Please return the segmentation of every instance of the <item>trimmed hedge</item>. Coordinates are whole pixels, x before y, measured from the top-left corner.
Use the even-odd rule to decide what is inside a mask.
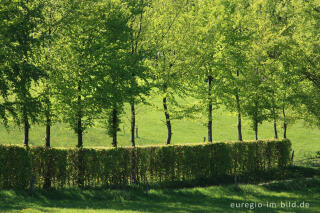
[[[80,148],[64,149],[37,147],[25,148],[21,146],[9,145],[0,145],[0,188],[25,188],[29,186],[32,175],[35,181],[35,187],[42,188],[46,180],[50,180],[52,187],[61,187],[76,186],[83,187],[88,186],[93,187],[107,185],[125,185],[135,183],[153,183],[174,182],[198,180],[221,179],[236,175],[249,175],[253,181],[263,172],[276,168],[283,168],[289,165],[290,158],[291,144],[289,140],[269,140],[265,141],[257,141],[185,145],[154,146],[101,149]]]

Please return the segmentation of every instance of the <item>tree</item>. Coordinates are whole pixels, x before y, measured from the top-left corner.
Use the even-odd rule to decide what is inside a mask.
[[[29,133],[30,125],[37,120],[37,116],[40,109],[40,104],[38,98],[33,94],[32,89],[34,88],[38,81],[44,74],[35,63],[34,58],[34,52],[39,46],[40,42],[43,38],[39,34],[37,30],[42,18],[41,12],[43,5],[37,1],[31,1],[31,2],[22,0],[16,1],[10,1],[2,0],[0,9],[2,13],[1,18],[2,27],[1,36],[6,38],[2,44],[5,50],[6,57],[5,60],[6,75],[4,79],[10,82],[13,93],[12,99],[16,116],[14,118],[17,125],[24,124],[24,145],[28,147],[29,141]]]
[[[255,140],[258,140],[258,127],[262,122],[268,118],[267,110],[269,106],[268,98],[265,94],[269,91],[266,82],[265,74],[267,69],[264,63],[268,57],[265,48],[268,43],[267,40],[270,36],[270,29],[268,23],[268,19],[265,15],[263,6],[259,3],[252,5],[253,9],[253,16],[255,21],[253,27],[256,28],[250,45],[248,54],[249,60],[248,68],[244,74],[245,79],[244,90],[246,91],[243,104],[244,113],[249,117],[252,122],[252,128],[255,133]]]
[[[294,30],[296,23],[291,19],[294,17],[295,9],[291,1],[279,1],[269,0],[257,4],[258,17],[256,18],[259,31],[258,34],[262,35],[259,39],[261,44],[259,52],[262,53],[263,59],[261,62],[264,68],[263,76],[266,87],[265,96],[269,98],[265,99],[268,103],[267,107],[269,114],[267,119],[273,122],[274,130],[274,137],[278,139],[277,123],[282,116],[284,133],[284,138],[287,138],[287,125],[289,120],[293,121],[295,116],[291,109],[292,108],[298,108],[297,100],[298,92],[297,82],[300,80],[294,75],[292,71],[296,65],[296,59],[293,55],[295,47],[295,42],[293,38]]]
[[[320,75],[319,71],[320,67],[320,27],[319,23],[320,15],[320,2],[314,0],[306,1],[303,0],[292,2],[295,9],[295,16],[290,17],[291,21],[296,24],[294,30],[293,38],[296,43],[294,51],[291,58],[295,68],[291,70],[290,74],[294,74],[299,80],[299,87],[301,88],[300,95],[300,99],[305,109],[303,114],[305,119],[311,123],[320,126],[320,112],[319,108],[320,98]]]
[[[147,1],[143,0],[137,1],[134,0],[126,2],[129,7],[129,14],[128,25],[130,29],[130,42],[131,46],[130,51],[130,59],[127,67],[131,73],[130,89],[128,95],[131,113],[131,141],[133,148],[135,145],[135,139],[136,117],[136,104],[142,101],[141,94],[147,94],[150,88],[146,82],[147,78],[146,68],[143,64],[143,58],[146,57],[147,50],[143,48],[143,44],[146,39],[146,28],[145,11],[149,4]]]
[[[193,106],[194,112],[202,112],[206,114],[208,131],[208,141],[213,142],[212,134],[213,108],[218,107],[221,101],[219,100],[224,82],[222,81],[223,71],[223,60],[222,53],[224,49],[224,37],[223,33],[225,8],[222,1],[202,1],[190,3],[185,16],[181,23],[187,28],[188,32],[182,35],[182,48],[180,55],[185,56],[181,59],[183,66],[189,70],[183,80],[187,81],[184,85],[191,88],[187,90],[191,96],[201,101],[201,105]],[[200,109],[205,109],[204,111]]]
[[[53,58],[52,53],[54,50],[54,40],[57,38],[59,29],[61,28],[62,19],[65,15],[63,9],[64,9],[63,5],[61,1],[56,1],[48,0],[44,2],[44,6],[42,11],[43,17],[41,24],[38,30],[45,39],[42,40],[41,45],[36,54],[37,62],[38,66],[44,71],[45,75],[40,81],[37,90],[38,95],[42,106],[39,120],[44,124],[46,129],[45,142],[46,147],[51,147],[51,126],[58,118],[56,111],[56,102],[54,94],[54,80],[56,71],[55,67],[54,60],[50,60]]]
[[[292,83],[292,78],[289,76],[284,77],[283,63],[287,63],[286,56],[290,51],[290,43],[292,43],[290,25],[287,21],[288,14],[291,8],[290,3],[280,2],[269,0],[270,1],[258,2],[252,5],[254,10],[252,14],[254,18],[254,33],[253,42],[251,46],[249,61],[252,69],[248,71],[249,77],[246,86],[249,86],[247,95],[253,99],[248,98],[246,105],[246,113],[252,120],[257,140],[258,124],[265,120],[269,120],[273,121],[274,131],[274,137],[278,139],[277,122],[280,117],[280,110],[286,105],[289,100],[288,95],[289,90],[287,86],[283,88],[285,78],[287,83]],[[286,129],[286,124],[284,126]]]
[[[135,97],[141,93],[141,89],[138,83],[143,74],[143,68],[141,71],[141,57],[139,52],[131,48],[136,48],[136,45],[132,46],[132,42],[138,42],[133,40],[130,36],[134,33],[128,24],[130,15],[130,11],[125,7],[123,2],[113,1],[102,2],[102,0],[95,10],[95,16],[92,16],[87,19],[87,24],[89,23],[92,28],[87,38],[88,42],[84,51],[90,63],[91,76],[95,83],[94,90],[92,94],[96,105],[100,110],[100,119],[105,124],[109,134],[113,139],[112,145],[117,148],[117,132],[119,131],[120,117],[123,110],[123,106],[125,102],[132,101]]]
[[[179,49],[176,42],[179,37],[179,29],[181,29],[178,25],[178,20],[182,18],[181,16],[185,8],[188,4],[184,1],[177,1],[165,0],[163,1],[153,1],[146,14],[147,18],[151,22],[147,24],[148,28],[146,46],[150,53],[145,62],[150,68],[150,73],[153,85],[157,94],[160,94],[162,100],[162,104],[168,135],[167,134],[166,144],[170,144],[172,137],[172,112],[170,104],[174,105],[175,101],[175,95],[179,96],[183,93],[182,89],[183,79],[185,79],[181,70],[178,65]]]
[[[65,9],[66,11],[62,20],[61,27],[56,39],[51,43],[53,50],[50,55],[51,57],[51,63],[55,65],[56,73],[50,76],[57,101],[58,113],[62,115],[62,119],[74,130],[78,137],[78,142],[77,147],[83,147],[83,135],[88,127],[93,126],[93,120],[97,112],[97,106],[95,105],[95,101],[92,95],[95,89],[96,83],[92,74],[91,64],[86,55],[86,49],[90,42],[88,39],[88,35],[93,29],[92,23],[88,22],[89,13],[93,17],[95,8],[93,2],[75,1],[69,1],[65,3]]]
[[[243,108],[246,116],[248,116],[252,122],[252,129],[254,130],[255,134],[255,140],[258,140],[258,128],[259,124],[260,124],[268,118],[267,116],[268,102],[267,98],[265,95],[266,90],[267,92],[267,88],[265,85],[263,81],[264,81],[261,75],[262,70],[258,68],[260,66],[256,64],[254,69],[253,67],[251,72],[247,72],[246,77],[247,81],[245,82],[247,83],[245,88],[247,92],[245,96],[243,97],[244,99]]]
[[[250,50],[250,46],[253,39],[254,30],[252,16],[253,15],[252,6],[249,1],[235,1],[225,2],[225,14],[224,23],[222,31],[225,37],[224,42],[223,56],[224,60],[223,77],[224,86],[222,88],[221,98],[223,103],[229,110],[237,113],[238,122],[237,126],[238,134],[238,140],[242,141],[243,137],[242,132],[242,111],[243,113],[242,105],[244,94],[246,93],[245,86],[246,79],[244,77],[244,73],[250,68],[248,67],[249,61],[248,53]]]
[[[11,41],[5,36],[6,34],[7,26],[6,22],[2,21],[0,23],[0,117],[5,126],[7,126],[8,120],[8,109],[12,112],[14,112],[8,98],[13,90],[10,90],[10,85],[9,76],[10,72],[9,71],[11,68],[7,58],[10,51],[10,47],[9,49],[8,44]],[[3,11],[7,11],[5,7],[0,7],[0,20],[4,20],[6,18],[5,16],[5,12],[1,12]]]

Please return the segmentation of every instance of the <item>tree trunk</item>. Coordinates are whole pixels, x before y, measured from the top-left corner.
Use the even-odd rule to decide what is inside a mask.
[[[212,76],[208,76],[208,97],[209,101],[208,106],[208,142],[212,142],[212,111],[213,109],[211,96],[212,84]]]
[[[170,117],[167,107],[167,97],[165,97],[164,96],[163,101],[164,112],[166,120],[166,124],[168,132],[168,134],[166,143],[167,145],[171,143],[172,131],[172,129]]]
[[[238,139],[239,141],[243,141],[242,134],[242,127],[241,114],[242,113],[238,112]]]
[[[243,140],[242,135],[242,127],[241,112],[240,105],[239,96],[237,93],[236,95],[237,108],[238,114],[238,140],[241,141]]]
[[[278,139],[277,124],[276,120],[275,119],[274,122],[274,135],[275,139]]]
[[[27,148],[29,144],[29,132],[30,126],[27,116],[25,116],[24,121],[24,144]]]
[[[47,115],[46,122],[46,135],[45,139],[46,143],[45,146],[49,148],[50,147],[51,133],[51,119],[49,115]]]
[[[78,120],[77,132],[78,138],[78,143],[77,147],[79,147],[79,148],[83,146],[83,139],[82,124],[82,117],[80,116],[79,115]]]
[[[254,121],[254,126],[255,136],[255,140],[258,140],[258,122],[256,121]]]
[[[238,115],[238,140],[241,141],[243,140],[242,135],[242,127],[241,112],[240,101],[239,94],[239,90],[237,87],[236,96],[236,100]],[[237,78],[239,78],[240,74],[238,69],[237,72]]]
[[[117,123],[118,125],[117,109],[115,108],[113,108],[112,113],[112,128],[113,140],[113,144],[112,142],[113,147],[117,147]]]
[[[135,121],[136,123],[135,118],[135,105],[133,100],[130,105],[131,105],[131,142],[133,147],[135,147]]]
[[[283,117],[284,121],[283,125],[284,131],[284,136],[283,136],[285,140],[287,137],[287,127],[286,118],[285,109],[283,106]]]
[[[83,117],[82,112],[81,93],[81,81],[79,81],[78,84],[78,93],[79,91],[78,98],[78,122],[77,127],[78,143],[77,147],[81,149],[78,150],[78,178],[77,182],[79,187],[83,187],[84,185],[84,173],[83,158],[83,154],[82,150],[83,144],[83,132],[82,119]]]
[[[51,186],[51,168],[52,166],[51,159],[49,156],[48,160],[49,160],[46,165],[47,166],[46,170],[47,169],[44,180],[44,184],[43,188],[45,189],[49,189]],[[45,143],[46,148],[50,148],[50,141],[51,125],[51,121],[49,113],[46,116],[46,135],[45,139],[46,141],[46,145]]]
[[[78,112],[78,116],[77,131],[78,139],[78,143],[77,147],[79,147],[79,148],[83,146],[83,135],[82,118],[82,114],[81,97],[81,82],[79,82],[78,87],[78,93],[79,91],[78,100],[78,108],[79,106]]]

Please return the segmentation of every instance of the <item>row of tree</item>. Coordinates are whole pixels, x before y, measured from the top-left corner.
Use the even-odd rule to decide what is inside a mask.
[[[320,2],[316,0],[257,0],[162,0],[158,1],[146,0],[96,0],[92,1],[76,0],[0,0],[0,115],[4,125],[8,125],[8,119],[12,119],[18,125],[24,127],[24,144],[28,146],[30,125],[39,122],[46,126],[46,146],[50,148],[50,128],[56,122],[66,122],[78,135],[78,148],[83,146],[83,135],[88,127],[93,126],[96,120],[104,124],[113,140],[112,144],[116,147],[120,121],[125,102],[130,105],[131,117],[131,143],[135,147],[136,105],[145,102],[145,98],[155,93],[161,95],[168,134],[166,143],[170,144],[172,133],[172,119],[205,115],[208,129],[208,141],[212,143],[212,112],[222,104],[229,110],[238,114],[238,139],[242,140],[242,116],[250,118],[256,139],[258,139],[258,125],[267,120],[274,122],[274,138],[278,138],[277,122],[282,121],[285,139],[288,121],[297,115],[312,124],[320,125]],[[192,105],[182,105],[177,101],[176,97],[192,97],[194,101]]]

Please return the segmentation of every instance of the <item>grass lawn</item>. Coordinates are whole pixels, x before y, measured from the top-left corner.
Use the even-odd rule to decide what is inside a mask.
[[[139,145],[164,144],[165,142],[167,133],[164,121],[164,114],[155,108],[161,109],[160,98],[153,101],[156,107],[146,106],[137,106],[137,122],[139,133],[136,144]],[[300,158],[316,151],[320,151],[320,130],[316,128],[307,128],[302,120],[290,126],[288,130],[288,136],[292,141],[296,159]],[[204,121],[196,120],[183,119],[181,120],[173,120],[173,133],[172,144],[194,143],[203,141],[203,137],[207,137],[207,130]],[[237,140],[237,119],[236,115],[220,109],[215,111],[213,125],[213,135],[214,141]],[[65,124],[58,123],[53,126],[52,131],[52,147],[75,147],[77,143],[77,138],[73,131]],[[112,139],[106,135],[106,130],[97,124],[96,126],[88,130],[84,137],[84,147],[103,146],[111,146]],[[23,138],[23,130],[12,127],[8,131],[2,126],[0,126],[0,144],[22,144]],[[119,146],[130,146],[130,119],[129,108],[127,105],[125,112],[122,117],[121,131],[119,133]],[[45,127],[39,125],[35,125],[31,127],[30,138],[30,144],[35,145],[44,145]],[[263,139],[268,138],[273,138],[273,123],[265,122],[259,127],[259,138]],[[250,123],[247,119],[243,119],[243,139],[250,140],[254,139],[254,133],[250,127]],[[281,122],[278,126],[280,136],[282,136]]]
[[[0,190],[0,212],[59,212],[76,213],[81,212],[85,213],[96,212],[181,212],[251,212],[298,212],[315,213],[320,211],[320,177],[305,178],[258,185],[240,185],[240,189],[236,190],[233,185],[202,187],[175,189],[151,189],[148,197],[142,189],[112,190],[90,190],[68,189],[49,191],[36,191],[31,198],[26,191],[12,190]],[[300,207],[288,207],[289,203],[299,205],[304,202],[304,208]],[[244,207],[236,208],[231,208],[232,202],[235,206],[242,205]],[[248,209],[242,203],[249,203]],[[287,207],[281,207],[281,201],[283,205],[286,203]],[[250,210],[250,205],[255,208]],[[308,202],[309,208],[306,207]],[[262,204],[261,208],[258,206]]]

